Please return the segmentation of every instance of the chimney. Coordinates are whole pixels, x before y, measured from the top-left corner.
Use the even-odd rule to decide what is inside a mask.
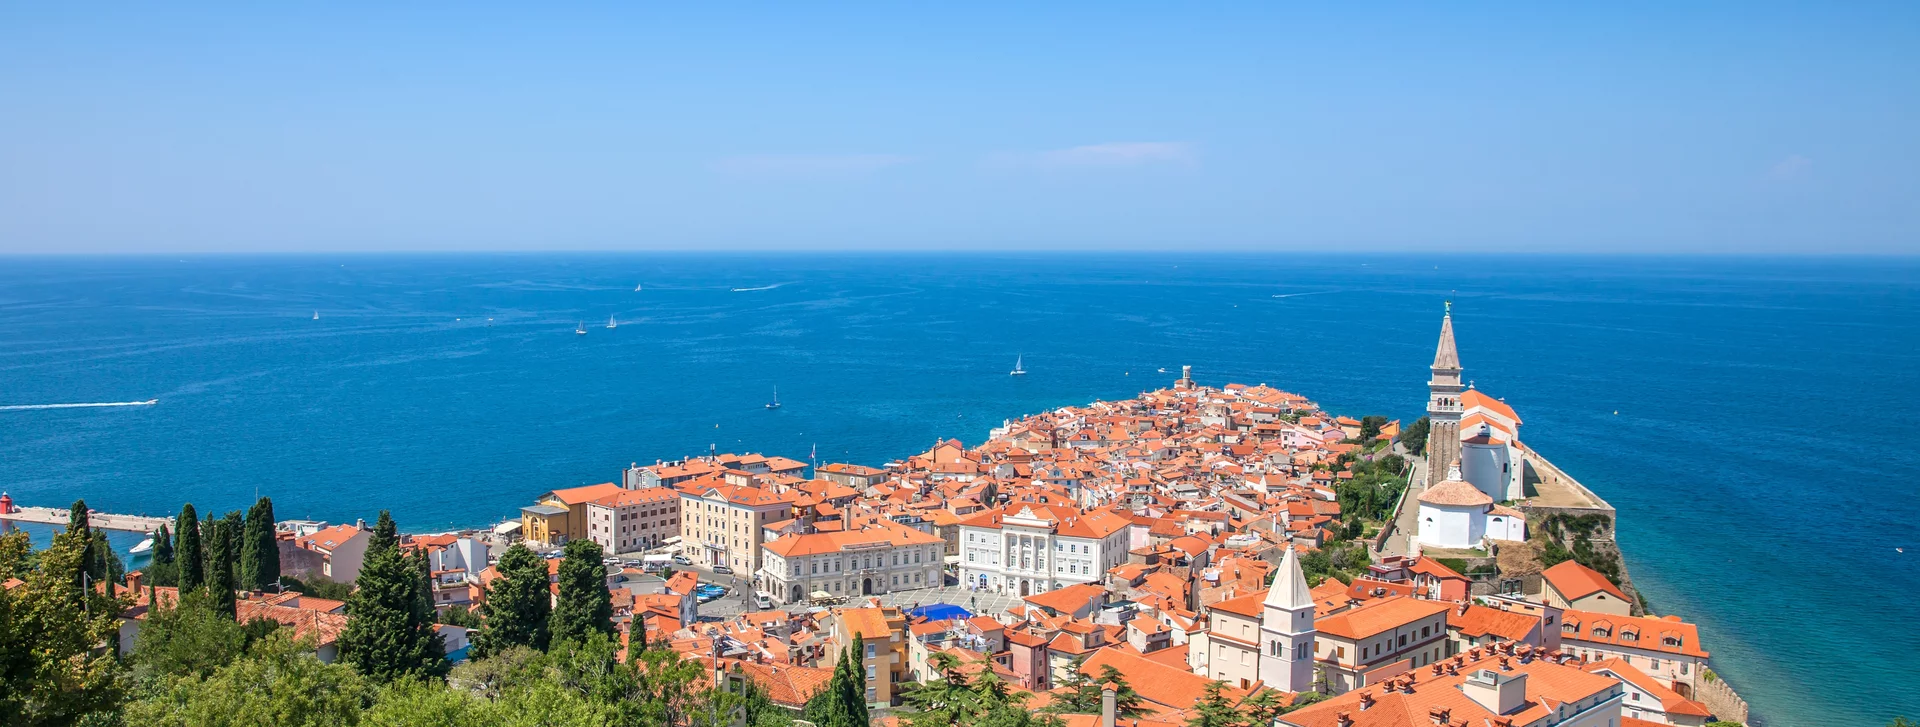
[[[126,588],[131,592],[138,596],[144,575],[142,571],[138,570],[125,573],[124,577],[126,584]]]
[[[1100,721],[1101,727],[1115,727],[1116,717],[1116,697],[1117,687],[1112,681],[1102,685],[1102,701]]]
[[[1336,714],[1336,718],[1338,727],[1352,727],[1354,722],[1350,713],[1346,711],[1341,711]]]
[[[1432,706],[1429,711],[1429,716],[1432,724],[1443,727],[1449,724],[1450,718],[1450,709],[1439,706]]]
[[[356,529],[366,530],[366,524],[363,518],[361,518],[356,520]]]

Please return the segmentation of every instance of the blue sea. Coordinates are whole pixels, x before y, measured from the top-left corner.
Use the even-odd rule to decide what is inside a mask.
[[[0,411],[0,487],[24,504],[64,506],[78,497],[104,511],[172,514],[187,500],[204,512],[244,508],[257,493],[273,497],[279,517],[352,521],[388,508],[407,531],[490,526],[547,489],[615,480],[624,465],[721,449],[881,465],[953,436],[973,445],[1004,418],[1169,385],[1186,364],[1204,384],[1266,383],[1302,393],[1338,413],[1419,417],[1443,302],[1452,299],[1465,376],[1520,411],[1525,440],[1616,505],[1629,566],[1656,610],[1697,621],[1715,664],[1769,725],[1881,725],[1896,713],[1920,717],[1920,687],[1905,674],[1920,651],[1920,466],[1913,429],[1920,416],[1920,264],[1915,259],[1451,256],[1233,256],[1170,252],[1156,254],[940,255],[526,255],[0,258],[0,405],[159,400],[158,406]],[[1032,374],[1006,376],[1018,356]],[[776,386],[783,408],[764,409]]]

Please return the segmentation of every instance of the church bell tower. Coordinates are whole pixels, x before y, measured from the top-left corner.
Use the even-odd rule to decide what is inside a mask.
[[[1463,407],[1460,398],[1465,389],[1461,382],[1462,369],[1458,358],[1448,302],[1441,330],[1435,358],[1430,368],[1431,372],[1429,404],[1427,410],[1430,422],[1427,444],[1427,484],[1431,486],[1446,479],[1449,468],[1458,460],[1461,451],[1460,422]]]

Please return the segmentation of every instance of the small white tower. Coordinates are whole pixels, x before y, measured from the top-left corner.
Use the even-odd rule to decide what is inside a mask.
[[[1295,551],[1289,545],[1263,604],[1261,658],[1259,668],[1259,678],[1271,687],[1290,692],[1308,691],[1313,678],[1316,631],[1314,627],[1314,602]]]

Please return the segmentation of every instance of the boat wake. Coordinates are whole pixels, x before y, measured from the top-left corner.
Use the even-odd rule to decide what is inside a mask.
[[[740,287],[732,288],[730,292],[749,292],[770,290],[778,288],[788,284],[783,282],[759,287]]]
[[[8,405],[0,406],[0,411],[12,411],[58,409],[139,406],[149,406],[157,404],[157,399],[152,400],[128,402],[74,403],[22,405]]]
[[[1340,291],[1327,290],[1329,291],[1317,291],[1281,294],[1277,294],[1270,296],[1273,298],[1286,298],[1335,293]]]

